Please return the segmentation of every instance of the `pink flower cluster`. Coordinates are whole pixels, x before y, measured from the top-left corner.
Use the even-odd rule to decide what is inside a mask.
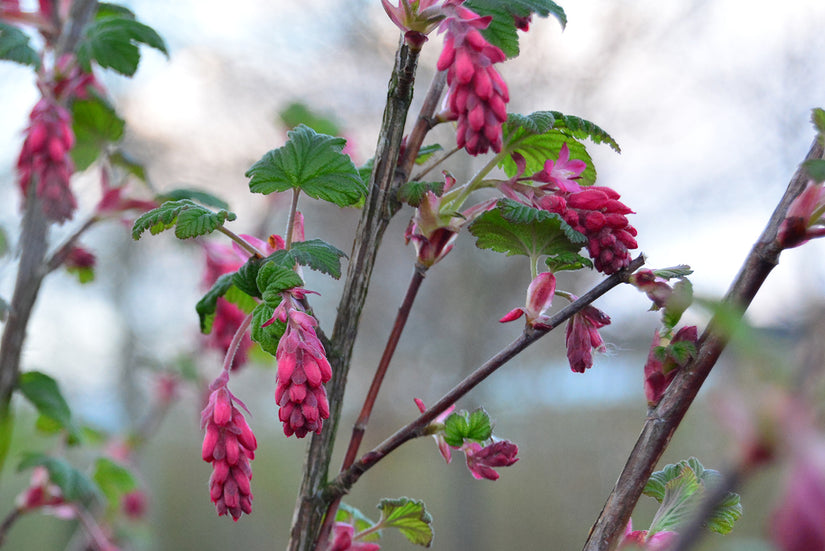
[[[678,533],[671,531],[664,531],[658,532],[650,536],[648,534],[648,530],[638,530],[634,531],[632,528],[632,521],[629,519],[626,529],[624,537],[618,548],[623,549],[632,546],[643,549],[647,551],[664,551],[673,545],[678,537]]]
[[[527,324],[533,327],[544,329],[552,328],[546,323],[549,318],[543,313],[550,308],[555,293],[556,283],[556,278],[551,272],[543,272],[534,278],[528,287],[526,305],[512,310],[499,320],[501,322],[508,322],[519,318],[522,314],[525,315]]]
[[[354,533],[355,529],[352,524],[341,522],[336,522],[333,528],[333,540],[328,550],[331,551],[376,551],[380,550],[380,545],[373,542],[360,542],[354,540]]]
[[[821,183],[810,181],[805,189],[790,205],[785,218],[781,224],[778,232],[777,241],[784,248],[791,248],[799,246],[811,239],[825,235],[825,220],[822,219],[825,212],[825,186]]]
[[[30,114],[30,122],[17,164],[20,189],[25,199],[32,190],[41,201],[44,214],[51,221],[62,223],[72,218],[78,204],[68,184],[74,171],[74,165],[69,153],[75,143],[71,115],[65,105],[75,99],[84,99],[88,97],[90,87],[100,89],[92,74],[82,72],[71,56],[63,56],[50,74],[42,75],[38,83],[43,95]]]
[[[49,220],[60,223],[70,220],[77,206],[75,198],[69,186],[69,180],[75,168],[69,153],[74,144],[75,138],[71,126],[71,116],[68,110],[51,98],[43,98],[35,105],[30,116],[30,125],[17,162],[20,189],[25,199],[32,189],[42,203],[44,213]]]
[[[201,428],[206,430],[202,450],[202,460],[212,463],[213,471],[209,482],[211,499],[215,505],[219,516],[230,514],[236,522],[244,513],[251,514],[252,495],[250,485],[252,474],[250,462],[254,457],[257,442],[243,415],[232,402],[236,400],[240,406],[246,409],[242,402],[233,396],[227,387],[229,372],[225,371],[208,387],[211,392],[206,406],[201,413]]]
[[[290,293],[282,293],[283,299],[274,312],[272,317],[264,326],[271,324],[277,320],[286,324],[286,329],[278,344],[276,353],[277,365],[277,382],[275,399],[280,408],[279,415],[286,437],[294,434],[299,438],[303,438],[310,432],[321,433],[323,421],[329,417],[329,406],[325,389],[323,384],[330,380],[332,374],[325,350],[315,332],[317,321],[312,316],[301,310],[295,302],[295,297],[302,298],[306,291],[294,288]]]
[[[506,106],[510,98],[507,86],[493,65],[507,59],[501,49],[490,44],[482,35],[480,30],[487,28],[493,18],[489,16],[480,17],[473,11],[457,5],[444,5],[449,14],[439,28],[445,32],[445,44],[437,64],[438,71],[447,70],[449,118],[457,120],[457,146],[465,148],[470,155],[485,153],[490,149],[500,153],[502,145],[502,123],[507,119]]]
[[[568,360],[572,371],[582,373],[593,365],[592,352],[593,348],[601,353],[605,351],[604,343],[597,329],[610,324],[610,318],[602,311],[592,306],[588,305],[572,317],[568,323],[566,331],[566,344]]]

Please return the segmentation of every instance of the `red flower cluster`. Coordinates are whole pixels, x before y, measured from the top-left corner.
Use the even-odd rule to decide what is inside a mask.
[[[286,329],[278,344],[276,353],[277,365],[277,383],[275,398],[279,408],[279,418],[283,424],[284,433],[288,436],[294,434],[300,439],[310,432],[321,433],[323,419],[329,418],[329,406],[325,389],[323,384],[330,380],[332,374],[325,350],[313,329],[318,323],[313,317],[299,309],[293,300],[293,295],[301,296],[307,291],[294,289],[289,293],[283,293],[284,298],[273,314],[272,318],[264,326],[271,324],[276,320],[286,323]]]
[[[621,196],[611,188],[603,186],[591,186],[576,192],[568,193],[560,192],[542,197],[537,205],[546,210],[560,214],[568,224],[588,238],[588,252],[597,270],[609,275],[629,265],[631,258],[629,251],[638,247],[636,240],[637,230],[630,225],[625,215],[634,212],[618,200]]]
[[[497,480],[501,475],[493,468],[497,467],[512,466],[517,460],[518,446],[509,441],[504,440],[493,443],[483,447],[479,444],[475,442],[466,442],[462,448],[465,453],[467,465],[474,478],[479,479]]]
[[[211,392],[208,402],[201,414],[201,428],[206,430],[202,450],[202,460],[212,463],[213,471],[209,482],[211,499],[215,505],[219,516],[229,513],[236,522],[243,513],[250,514],[252,498],[250,483],[252,476],[250,462],[254,457],[254,451],[257,447],[257,441],[239,409],[233,405],[233,399],[246,409],[242,402],[233,396],[227,387],[229,371],[224,371],[209,387]]]
[[[445,5],[451,14],[442,23],[440,28],[446,32],[444,47],[437,64],[438,71],[447,70],[449,118],[457,120],[457,146],[465,148],[470,155],[485,153],[490,149],[500,153],[502,145],[502,124],[507,118],[506,107],[509,97],[507,86],[493,65],[507,59],[501,49],[490,44],[479,32],[490,24],[491,16],[480,17],[474,12],[461,6]]]
[[[610,324],[610,318],[603,312],[592,306],[588,305],[572,317],[568,323],[566,331],[566,344],[568,360],[572,371],[582,373],[593,365],[592,349],[602,352],[606,350],[598,329]]]
[[[35,106],[30,116],[30,125],[17,164],[19,183],[23,197],[28,197],[29,190],[33,187],[35,194],[42,201],[43,211],[47,218],[55,222],[62,223],[70,219],[78,206],[69,186],[69,181],[74,169],[74,165],[69,154],[75,140],[71,125],[71,116],[68,110],[51,99],[43,98]]]

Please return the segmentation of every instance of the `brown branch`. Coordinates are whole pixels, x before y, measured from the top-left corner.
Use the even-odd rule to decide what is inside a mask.
[[[694,361],[676,376],[660,403],[649,412],[641,433],[618,480],[583,547],[584,551],[603,551],[616,549],[626,525],[647,481],[674,433],[727,343],[725,328],[716,314],[699,340],[698,354]],[[742,315],[771,271],[778,263],[781,250],[775,241],[778,229],[790,204],[805,188],[808,178],[800,168],[793,177],[765,229],[751,251],[723,301],[726,306]],[[805,159],[819,159],[823,157],[823,147],[815,142]]]
[[[336,499],[345,494],[364,473],[405,442],[425,434],[427,425],[507,362],[533,343],[566,321],[585,307],[617,285],[627,281],[630,275],[644,264],[644,257],[640,256],[631,262],[628,267],[610,276],[572,303],[551,317],[546,324],[548,328],[538,329],[528,328],[515,340],[479,367],[416,419],[392,435],[374,449],[366,454],[329,484],[324,496],[329,499]]]
[[[375,164],[369,183],[369,192],[358,227],[348,267],[347,276],[332,334],[332,345],[327,352],[334,375],[327,386],[330,405],[330,417],[321,433],[314,435],[308,447],[303,479],[293,517],[288,550],[293,551],[309,551],[313,549],[327,504],[319,498],[327,477],[353,347],[377,252],[384,232],[392,216],[391,203],[396,183],[395,175],[406,118],[412,98],[414,78],[419,52],[402,43],[399,48],[389,86],[387,103],[376,149]]]

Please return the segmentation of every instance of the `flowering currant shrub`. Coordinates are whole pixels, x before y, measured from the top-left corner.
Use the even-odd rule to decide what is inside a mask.
[[[212,466],[203,497],[236,522],[253,513],[252,481],[258,441],[246,417],[252,413],[228,386],[255,354],[276,367],[268,393],[285,437],[308,440],[307,460],[288,546],[292,550],[380,550],[382,530],[395,528],[414,545],[431,546],[434,522],[423,502],[410,498],[380,499],[375,522],[341,500],[363,474],[409,440],[431,435],[447,464],[460,451],[473,479],[495,482],[520,461],[518,444],[494,435],[492,418],[484,408],[455,411],[456,402],[531,344],[564,325],[566,354],[571,371],[586,377],[607,347],[599,331],[611,323],[610,315],[591,303],[615,286],[628,283],[642,292],[662,317],[637,380],[647,399],[648,415],[640,439],[585,544],[585,549],[687,549],[704,532],[729,533],[743,513],[736,485],[785,448],[792,450],[789,480],[772,521],[770,536],[782,551],[825,549],[821,519],[825,513],[823,435],[800,395],[784,389],[758,413],[729,402],[728,419],[737,418],[739,459],[729,473],[719,473],[690,458],[654,471],[661,454],[729,338],[721,319],[737,321],[782,251],[823,235],[825,111],[813,110],[817,141],[743,272],[704,333],[681,320],[693,301],[690,267],[643,268],[644,255],[634,256],[644,238],[631,223],[636,213],[613,188],[599,180],[588,148],[598,144],[620,152],[616,139],[590,120],[552,110],[523,114],[508,112],[511,92],[496,66],[519,54],[519,33],[528,32],[533,17],[552,17],[565,26],[566,12],[552,0],[380,0],[385,12],[402,33],[375,156],[359,167],[346,152],[347,141],[320,130],[308,111],[291,125],[284,144],[263,154],[246,172],[249,192],[267,196],[284,193],[290,198],[284,235],[254,236],[236,232],[234,226],[249,227],[220,198],[195,190],[131,193],[145,173],[119,146],[124,126],[96,73],[108,69],[130,77],[137,69],[141,44],[166,53],[164,41],[125,7],[87,0],[41,1],[33,11],[12,0],[0,0],[0,58],[33,67],[40,94],[23,135],[15,173],[22,206],[20,271],[0,351],[0,415],[7,426],[14,391],[32,403],[50,431],[62,437],[53,453],[27,452],[17,466],[33,473],[0,529],[0,542],[19,516],[38,512],[79,521],[90,546],[106,550],[129,544],[119,525],[144,515],[150,504],[134,469],[136,453],[175,398],[180,379],[172,373],[159,373],[152,421],[128,436],[105,435],[95,441],[78,425],[52,376],[21,368],[21,344],[41,280],[61,265],[87,283],[94,274],[95,254],[78,242],[91,225],[109,218],[129,218],[134,239],[171,230],[178,239],[196,241],[206,260],[203,297],[195,306],[205,348],[225,357],[200,378],[202,460]],[[411,395],[419,414],[370,451],[360,449],[377,396],[426,273],[448,258],[462,232],[480,249],[521,258],[527,300],[500,318],[501,323],[524,319],[521,335],[428,406]],[[410,247],[412,278],[355,424],[338,474],[330,466],[351,355],[379,244],[392,216],[402,210],[411,218],[403,237]],[[300,214],[298,204],[309,199],[361,210],[353,247],[348,253],[308,234],[317,222]],[[79,171],[97,171],[101,197],[78,231],[47,258],[46,229],[71,222],[79,213],[71,176]],[[314,312],[304,270],[346,280],[330,334]],[[420,52],[443,36],[433,78],[413,128],[406,127]],[[648,529],[634,530],[630,513],[642,494],[656,499],[660,506]],[[73,466],[62,454],[66,446],[93,445],[105,441],[89,469]],[[450,173],[450,156],[460,153],[487,160],[466,182]],[[593,275],[593,270],[605,277],[580,297],[561,287],[574,280],[557,274]],[[455,130],[455,144],[424,143],[438,124]],[[43,45],[39,51],[30,42],[29,32],[37,32]],[[442,171],[438,182],[423,179],[434,168]],[[253,424],[273,420],[260,413]]]

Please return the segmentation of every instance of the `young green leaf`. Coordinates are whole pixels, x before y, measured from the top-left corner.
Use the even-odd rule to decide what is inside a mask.
[[[85,266],[72,266],[65,269],[70,274],[75,276],[80,284],[85,284],[93,281],[95,277],[95,272],[93,267]]]
[[[86,503],[99,495],[96,487],[89,478],[62,459],[36,453],[26,453],[17,468],[18,472],[41,465],[47,469],[51,482],[59,487],[66,501]]]
[[[593,268],[593,261],[576,253],[565,251],[545,259],[545,263],[550,271],[554,273],[567,270],[572,271],[578,270],[584,268]]]
[[[664,485],[664,493],[662,497],[661,504],[651,523],[649,533],[650,535],[663,531],[673,531],[682,524],[689,520],[696,510],[705,492],[694,471],[685,465],[680,470],[678,475],[668,480]]]
[[[489,415],[483,408],[479,408],[470,413],[467,425],[467,433],[465,438],[479,442],[483,442],[489,439],[492,434],[492,424]]]
[[[96,460],[92,476],[92,478],[97,485],[107,501],[107,509],[112,510],[117,510],[124,495],[138,488],[137,480],[130,470],[123,466],[108,458],[101,457]]]
[[[179,188],[163,193],[156,198],[160,201],[177,201],[183,199],[189,199],[209,207],[221,209],[229,209],[228,203],[220,198],[206,191],[190,188]]]
[[[132,229],[132,236],[136,241],[147,230],[154,235],[175,226],[175,236],[181,239],[196,237],[210,233],[222,225],[227,220],[231,221],[236,218],[236,214],[222,209],[218,212],[214,212],[187,199],[168,201],[156,208],[141,215],[135,222]]]
[[[358,203],[366,193],[366,187],[359,176],[359,172],[348,155],[341,153],[347,140],[318,133],[303,124],[288,132],[288,141],[283,147],[268,152],[246,172],[246,176],[250,178],[249,186],[252,192],[267,194],[297,188],[311,197],[331,202],[339,206],[348,206]]]
[[[381,510],[381,518],[377,524],[383,527],[395,527],[412,543],[426,547],[430,547],[433,537],[433,532],[431,526],[432,520],[423,502],[405,497],[394,499],[382,499],[377,507]]]
[[[586,238],[566,224],[559,215],[524,206],[509,200],[501,200],[496,208],[480,215],[469,227],[469,232],[477,238],[476,246],[483,249],[490,249],[510,255],[525,255],[534,259],[544,255],[554,256],[567,252],[576,253],[586,242]]]
[[[693,301],[693,290],[692,285],[688,279],[681,279],[673,285],[673,292],[666,302],[662,316],[663,324],[668,328],[674,328],[681,318],[683,314]]]
[[[276,305],[272,306],[262,303],[257,305],[253,313],[253,318],[251,324],[251,339],[260,345],[262,349],[275,357],[279,341],[285,330],[285,324],[277,320],[273,323],[265,327],[262,326],[271,319]]]
[[[77,50],[77,58],[86,71],[91,71],[91,62],[94,61],[103,68],[110,68],[126,76],[132,76],[136,72],[140,58],[139,44],[144,44],[160,51],[168,56],[168,51],[162,38],[151,28],[135,20],[131,17],[120,15],[115,15],[98,18],[88,26]]]
[[[123,6],[116,4],[104,2],[99,2],[97,6],[97,11],[94,19],[101,19],[114,16],[123,17],[129,19],[135,19],[135,13]]]
[[[421,165],[425,163],[432,155],[439,151],[443,151],[443,147],[438,143],[424,146],[420,148],[415,160],[415,165]]]
[[[444,182],[426,182],[414,181],[403,184],[397,191],[397,198],[399,202],[405,203],[417,208],[420,204],[427,191],[432,191],[437,197],[442,195],[444,186]]]
[[[565,115],[557,110],[548,112],[553,116],[554,120],[553,128],[562,130],[566,133],[578,139],[588,139],[596,144],[604,143],[608,145],[617,153],[621,153],[621,149],[616,140],[600,127],[593,122],[571,115]]]
[[[72,125],[76,141],[70,153],[77,169],[81,171],[89,167],[99,156],[101,152],[107,145],[118,142],[123,136],[125,121],[119,117],[112,106],[103,97],[93,96],[89,100],[75,100],[71,105],[72,115]]]
[[[200,299],[196,305],[196,312],[198,313],[200,325],[200,331],[204,334],[210,334],[217,307],[217,300],[225,294],[233,284],[233,273],[228,273],[220,276],[205,295]]]
[[[352,525],[356,534],[357,534],[373,527],[375,523],[367,517],[359,510],[345,503],[341,503],[336,514],[336,522],[343,522]],[[380,530],[377,530],[359,539],[360,541],[371,542],[379,541],[381,536]]]
[[[29,36],[18,28],[6,23],[0,22],[0,60],[6,60],[39,68],[40,64],[40,58],[37,53],[29,44]]]
[[[444,424],[444,435],[446,443],[451,446],[457,448],[463,445],[465,437],[469,431],[469,425],[466,411],[452,413],[445,421]]]
[[[261,298],[261,294],[257,284],[258,273],[261,267],[268,260],[255,257],[252,257],[236,272],[233,275],[232,281],[234,286],[244,293],[252,297]]]
[[[298,264],[331,276],[335,279],[339,279],[341,275],[341,259],[347,256],[344,252],[329,244],[319,239],[311,240],[293,243],[291,248],[284,257],[284,261],[289,263],[290,266],[297,262]]]
[[[825,182],[825,160],[819,159],[809,159],[801,164],[810,178],[818,183]]]
[[[333,136],[340,135],[342,132],[340,126],[331,118],[320,114],[309,108],[306,104],[299,102],[293,102],[277,114],[284,126],[291,129],[303,124],[311,128],[320,134],[325,134]]]
[[[18,388],[28,401],[34,405],[40,415],[57,423],[61,429],[66,430],[74,440],[79,441],[80,436],[77,428],[72,419],[71,411],[59,388],[57,382],[51,377],[43,373],[35,371],[29,371],[21,374],[18,380]]]
[[[692,274],[693,270],[687,265],[680,265],[672,267],[652,270],[655,275],[665,279],[682,278]]]
[[[817,131],[818,135],[818,139],[821,145],[825,146],[825,111],[821,108],[813,108],[812,111],[811,119],[814,126]]]
[[[261,267],[256,278],[256,284],[259,291],[264,302],[273,308],[281,302],[282,298],[280,294],[292,288],[303,286],[303,280],[291,267],[287,267],[270,260]]]

